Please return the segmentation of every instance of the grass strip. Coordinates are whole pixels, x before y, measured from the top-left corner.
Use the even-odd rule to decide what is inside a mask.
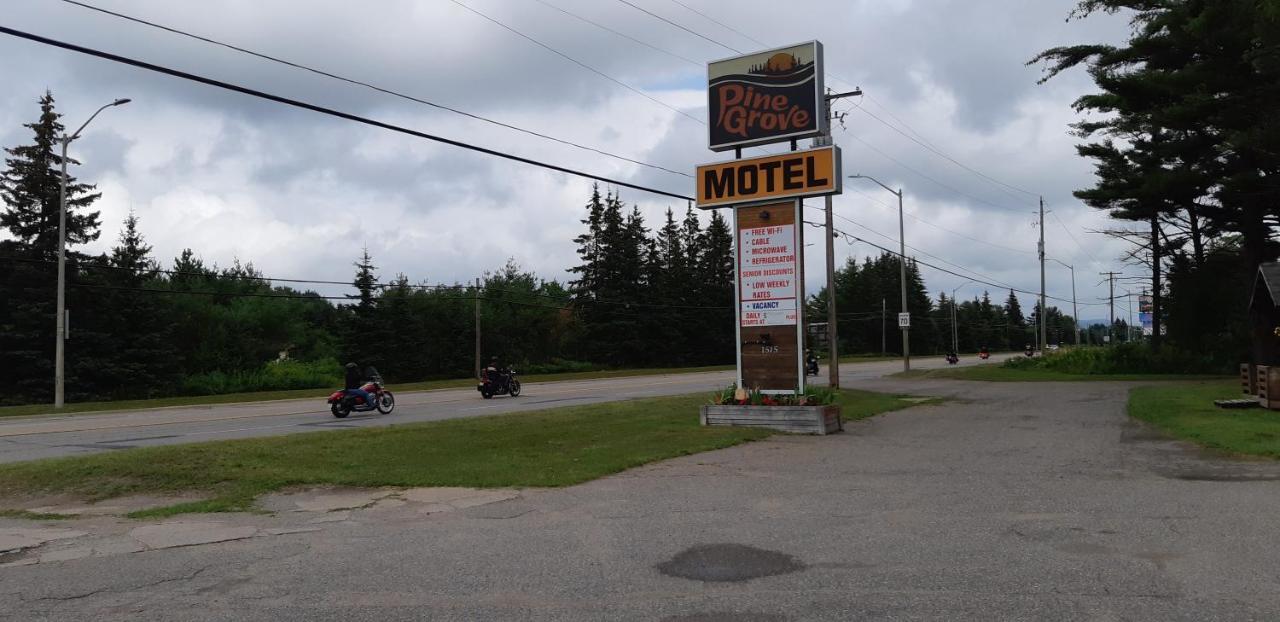
[[[1172,436],[1207,447],[1231,453],[1280,459],[1280,412],[1260,408],[1252,409],[1220,409],[1213,404],[1214,399],[1234,399],[1242,397],[1238,382],[1226,381],[1215,381],[1162,386],[1136,387],[1131,391],[1127,407],[1129,416],[1149,423]]]
[[[0,496],[72,492],[92,502],[132,493],[200,493],[208,499],[134,513],[135,517],[155,517],[183,513],[251,510],[258,495],[294,486],[417,487],[423,486],[498,487],[557,487],[576,484],[652,462],[766,438],[774,432],[754,428],[700,427],[696,410],[711,397],[700,394],[587,405],[497,416],[455,419],[391,427],[306,433],[274,437],[140,448],[93,455],[0,465]],[[918,404],[895,396],[846,389],[839,397],[848,418],[857,419]]]
[[[1219,380],[1226,376],[1208,375],[1149,374],[1071,374],[1057,371],[1041,369],[1012,369],[992,364],[965,367],[923,370],[913,370],[909,372],[900,372],[891,376],[898,378],[942,378],[964,380],[999,382],[1049,382],[1130,381],[1164,381]]]

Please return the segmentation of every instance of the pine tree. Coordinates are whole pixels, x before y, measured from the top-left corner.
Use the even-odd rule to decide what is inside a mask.
[[[357,291],[356,295],[346,295],[350,299],[360,300],[357,304],[360,310],[370,310],[374,305],[375,291],[378,281],[375,273],[376,267],[373,262],[366,246],[362,251],[362,258],[354,266],[358,269],[352,284]]]
[[[34,133],[34,143],[7,149],[6,169],[0,176],[0,195],[6,207],[0,215],[0,226],[5,228],[37,257],[51,258],[56,256],[58,245],[61,173],[60,138],[66,132],[59,120],[61,115],[55,112],[53,95],[48,92],[39,100],[41,114],[38,121],[23,125]],[[65,233],[67,246],[83,244],[97,239],[99,235],[99,212],[88,210],[100,197],[93,185],[78,182],[69,173],[66,196],[67,211]],[[68,158],[68,165],[78,165],[78,161]]]
[[[39,101],[41,112],[36,122],[23,125],[34,133],[32,144],[6,148],[5,169],[0,175],[0,199],[4,204],[0,217],[0,227],[7,230],[13,239],[0,241],[0,251],[7,256],[51,262],[57,258],[60,205],[61,162],[59,141],[64,129],[54,108],[54,98],[47,92]],[[51,264],[13,262],[0,272],[0,351],[0,395],[10,395],[24,403],[51,400],[54,371],[56,268]],[[88,210],[100,196],[91,185],[78,182],[69,176],[67,190],[66,245],[70,247],[94,240],[99,236],[99,214]],[[68,248],[68,278],[74,282],[80,257]],[[69,288],[68,295],[75,298],[74,288]],[[69,159],[68,165],[79,164]]]
[[[94,264],[89,264],[83,279],[108,288],[85,292],[73,291],[70,306],[76,309],[76,336],[67,352],[68,382],[69,397],[75,399],[114,398],[147,398],[171,392],[182,369],[172,335],[174,312],[171,298],[151,291],[164,287],[154,270],[158,267],[151,255],[151,249],[138,228],[138,217],[131,211],[109,256],[98,261],[106,268],[96,270]]]
[[[592,193],[587,205],[587,217],[581,221],[588,229],[574,239],[581,263],[568,271],[578,276],[569,283],[576,299],[580,299],[595,296],[600,285],[601,261],[601,249],[604,205],[599,191],[599,187],[596,183],[592,188]]]

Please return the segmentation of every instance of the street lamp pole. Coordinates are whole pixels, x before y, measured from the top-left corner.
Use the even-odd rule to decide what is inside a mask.
[[[900,265],[901,299],[901,313],[909,314],[907,294],[907,282],[905,246],[905,236],[903,212],[903,192],[901,188],[895,191],[875,178],[866,175],[856,174],[848,177],[852,179],[867,179],[875,183],[891,193],[896,195],[898,199],[899,215],[900,243],[899,261]],[[909,333],[909,326],[902,327],[903,359],[904,372],[910,370]]]
[[[955,297],[959,289],[976,281],[970,280],[963,283],[952,290],[953,294],[951,299],[952,347],[952,352],[958,354],[958,337],[957,324],[956,301]]]
[[[55,369],[54,408],[64,407],[65,361],[66,318],[65,299],[65,288],[66,282],[65,273],[66,221],[67,207],[66,203],[67,183],[67,155],[69,144],[74,141],[93,119],[106,108],[130,103],[130,99],[122,98],[101,107],[72,134],[63,136],[60,140],[61,146],[61,170],[59,212],[59,237],[57,275]]]
[[[1072,283],[1073,323],[1075,328],[1074,333],[1074,345],[1079,346],[1080,344],[1081,334],[1079,324],[1079,319],[1077,307],[1076,291],[1074,273],[1074,266],[1052,258],[1046,258],[1066,267],[1070,270]]]

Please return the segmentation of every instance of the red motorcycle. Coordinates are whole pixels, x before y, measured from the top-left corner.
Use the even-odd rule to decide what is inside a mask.
[[[332,393],[328,399],[333,416],[337,418],[345,418],[352,412],[369,412],[375,410],[382,414],[390,414],[395,406],[395,399],[393,394],[384,388],[382,379],[375,369],[369,367],[365,375],[370,379],[360,388],[373,398],[373,403],[368,403],[363,396],[349,393],[345,390],[339,390]]]

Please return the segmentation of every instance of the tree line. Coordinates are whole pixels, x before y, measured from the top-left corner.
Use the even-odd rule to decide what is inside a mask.
[[[535,373],[593,369],[731,364],[734,356],[733,232],[719,211],[704,220],[688,205],[680,218],[669,208],[656,228],[649,227],[636,206],[628,208],[618,194],[594,188],[583,208],[582,233],[573,240],[579,258],[565,282],[540,278],[511,261],[473,283],[436,284],[381,274],[368,249],[354,262],[349,294],[335,297],[314,292],[315,284],[273,280],[248,263],[209,265],[192,248],[163,263],[140,233],[138,217],[132,213],[121,223],[116,243],[105,253],[91,256],[78,249],[103,234],[96,187],[70,176],[67,191],[67,307],[70,315],[66,367],[68,400],[116,399],[325,386],[338,382],[340,363],[353,361],[378,368],[391,383],[470,376],[474,366],[477,304],[483,353]],[[1,225],[12,238],[0,241],[0,366],[0,402],[35,403],[51,401],[54,370],[55,295],[60,171],[57,143],[64,130],[51,93],[39,99],[40,117],[28,125],[32,142],[6,149],[5,168],[0,175]],[[881,352],[880,301],[888,300],[886,352],[897,353],[898,257],[887,253],[861,262],[851,259],[836,275],[842,346],[844,353]],[[961,350],[1017,348],[1033,339],[1025,317],[1012,291],[1004,304],[992,304],[987,296],[957,305]],[[933,302],[915,263],[908,262],[913,354],[941,353],[950,348],[950,305],[945,296]],[[808,321],[825,322],[825,289],[807,302]],[[1071,321],[1050,307],[1050,328],[1061,333]]]
[[[1275,237],[1280,211],[1280,1],[1267,0],[1083,0],[1070,17],[1081,20],[1099,13],[1126,14],[1132,23],[1129,38],[1121,45],[1083,44],[1047,49],[1029,62],[1046,64],[1046,80],[1069,68],[1085,67],[1098,90],[1074,101],[1076,111],[1090,114],[1072,128],[1083,141],[1076,150],[1095,164],[1095,183],[1074,193],[1091,207],[1107,211],[1118,225],[1107,233],[1130,243],[1127,259],[1150,273],[1147,289],[1153,296],[1153,347],[1158,350],[1165,339],[1181,349],[1205,353],[1228,365],[1247,357],[1251,329],[1246,311],[1254,272],[1260,263],[1275,260],[1280,251]]]

